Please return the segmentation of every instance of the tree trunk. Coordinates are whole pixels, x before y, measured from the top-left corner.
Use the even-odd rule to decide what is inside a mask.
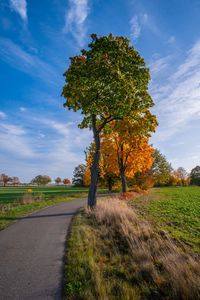
[[[112,191],[112,180],[109,176],[107,181],[108,185],[108,189],[111,194]]]
[[[118,161],[119,163],[119,167],[121,179],[122,187],[122,191],[123,193],[127,191],[126,179],[125,172],[124,154],[123,143],[120,146],[120,153]]]
[[[100,150],[100,134],[96,127],[96,115],[92,115],[92,127],[94,136],[95,146],[95,152],[93,162],[91,169],[91,182],[88,195],[88,205],[90,208],[94,208],[96,205],[96,193],[98,180],[99,174],[99,168]]]
[[[123,193],[127,191],[126,177],[125,174],[123,167],[120,169],[121,182],[122,184],[122,191]]]

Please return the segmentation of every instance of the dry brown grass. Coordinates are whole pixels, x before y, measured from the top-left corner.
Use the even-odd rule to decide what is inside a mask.
[[[28,193],[23,194],[23,196],[19,199],[19,203],[22,205],[36,203],[34,202],[39,202],[43,200],[44,200],[44,195],[41,193],[40,192],[34,193],[26,192]]]
[[[116,252],[130,255],[129,266],[130,282],[141,291],[141,299],[145,299],[146,289],[153,290],[153,295],[150,291],[148,299],[182,299],[189,300],[200,299],[200,267],[197,261],[188,254],[183,252],[175,243],[164,231],[160,232],[156,232],[148,221],[141,218],[127,203],[116,198],[99,200],[96,209],[87,211],[88,216],[96,222],[104,232],[102,232],[103,238],[108,238],[114,243]]]

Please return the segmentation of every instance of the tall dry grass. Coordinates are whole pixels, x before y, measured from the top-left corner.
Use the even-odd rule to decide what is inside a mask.
[[[143,290],[151,289],[150,295],[154,295],[151,299],[179,299],[190,300],[200,299],[200,266],[196,260],[188,254],[183,252],[169,236],[164,231],[160,232],[156,232],[149,222],[141,218],[127,203],[116,198],[107,198],[109,199],[99,200],[96,209],[92,210],[87,210],[88,217],[93,219],[103,230],[103,235],[110,239],[115,246],[115,251],[126,254],[131,256],[129,268],[130,275],[129,282],[140,289],[143,296]],[[142,297],[141,299],[147,299]]]

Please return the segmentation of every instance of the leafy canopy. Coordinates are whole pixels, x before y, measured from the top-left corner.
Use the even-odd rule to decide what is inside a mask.
[[[80,125],[81,128],[87,127],[91,127],[91,115],[96,116],[97,124],[97,129],[100,131],[105,125],[113,120],[120,119],[130,115],[136,117],[145,112],[154,104],[148,92],[148,84],[150,79],[149,70],[145,65],[144,60],[130,43],[129,39],[122,37],[115,37],[111,34],[108,36],[97,37],[97,34],[91,35],[92,41],[89,45],[88,50],[82,50],[82,55],[76,56],[70,58],[71,62],[69,68],[64,74],[66,81],[62,94],[66,99],[64,106],[75,111],[80,110],[84,117]]]
[[[170,179],[170,175],[172,170],[171,164],[167,162],[166,157],[163,155],[162,155],[160,151],[156,149],[153,155],[154,161],[151,169],[151,173],[155,181],[155,185],[159,186],[168,184]]]
[[[200,166],[196,166],[196,167],[192,169],[190,174],[191,180],[191,184],[198,185],[200,185]]]
[[[75,168],[73,174],[72,184],[76,186],[84,186],[84,179],[83,181],[85,170],[85,166],[84,164],[80,164],[76,167]]]

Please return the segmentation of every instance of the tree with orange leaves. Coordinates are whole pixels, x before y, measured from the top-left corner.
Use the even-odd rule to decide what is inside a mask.
[[[112,188],[115,182],[119,180],[119,175],[117,175],[117,172],[113,172],[113,171],[110,165],[109,159],[107,159],[107,155],[106,154],[101,152],[99,164],[99,176],[100,182],[108,187],[109,192],[112,192]],[[86,168],[85,167],[84,180],[84,184],[85,186],[89,186],[91,182],[91,168],[93,161],[93,154],[95,150],[95,147],[94,143],[91,143],[90,147],[87,148],[85,152]]]
[[[129,139],[127,139],[127,136],[121,136],[118,132],[114,132],[108,135],[104,135],[102,139],[102,156],[106,157],[108,163],[107,166],[107,170],[117,175],[120,175],[122,184],[122,192],[126,192],[126,177],[131,178],[138,172],[143,172],[151,168],[152,162],[153,164],[153,159],[152,155],[154,151],[148,143],[148,138],[143,137],[139,136],[133,136]]]
[[[103,133],[101,136],[101,152],[99,168],[100,177],[107,179],[108,187],[110,183],[110,188],[111,190],[112,178],[120,175],[122,184],[122,191],[126,193],[126,178],[131,178],[138,172],[144,172],[150,169],[154,160],[152,156],[154,151],[148,142],[150,134],[150,129],[152,132],[157,124],[156,119],[154,120],[152,115],[152,120],[151,125],[141,123],[146,121],[143,119],[133,123],[133,122],[127,119],[119,122],[113,122],[110,126],[110,132]],[[85,182],[90,183],[90,170],[92,163],[93,153],[96,145],[92,144],[86,151],[86,163]]]

